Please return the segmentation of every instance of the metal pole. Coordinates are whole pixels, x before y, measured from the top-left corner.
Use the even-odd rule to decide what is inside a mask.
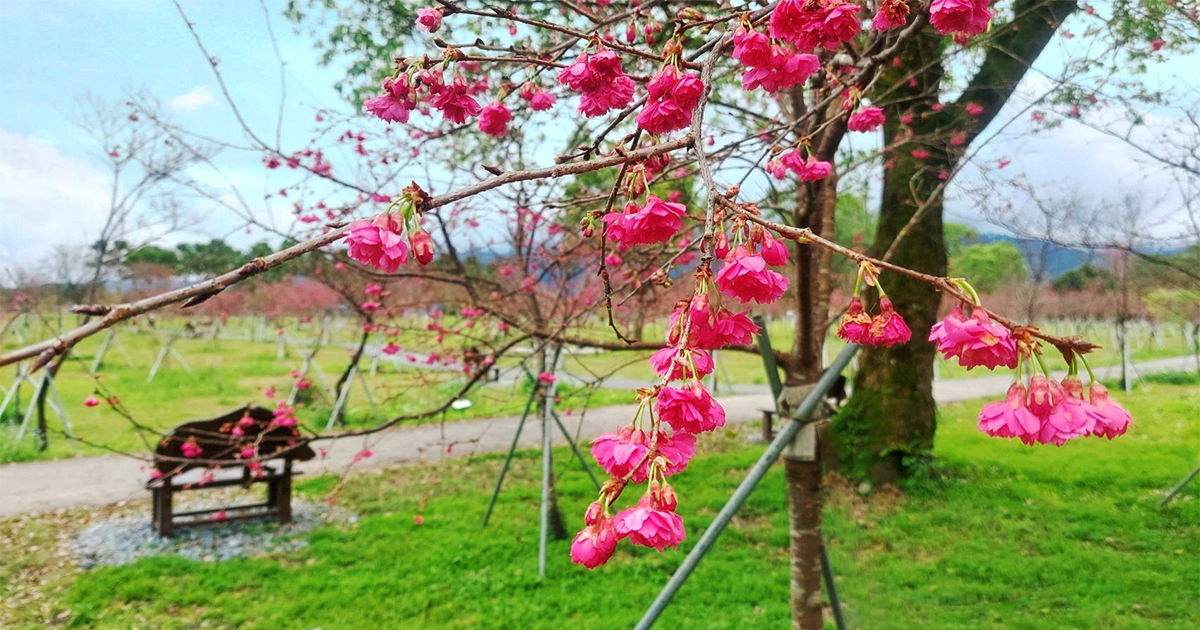
[[[1164,498],[1160,502],[1158,507],[1162,508],[1172,501],[1177,494],[1194,478],[1200,473],[1200,466],[1196,466],[1191,472],[1172,488]]]
[[[543,407],[542,448],[543,472],[540,514],[539,551],[538,558],[539,578],[544,578],[545,574],[549,528],[549,511],[552,468],[552,446],[551,441],[554,397],[557,389],[557,381],[549,384],[545,391]],[[550,374],[556,374],[562,345],[558,344],[555,349],[550,366]]]
[[[793,418],[782,427],[779,434],[751,469],[731,497],[654,601],[635,627],[636,630],[648,630],[665,609],[669,602],[713,545],[735,514],[803,426],[807,424],[804,420],[817,408],[825,394],[860,347],[851,343],[835,359],[797,409]],[[777,374],[771,380],[779,381]]]
[[[557,412],[553,412],[554,419],[572,450],[580,462],[585,472],[586,471],[599,492],[601,485],[587,460],[578,448],[577,444],[569,433]]]
[[[833,570],[829,558],[826,547],[822,543],[821,552],[821,558],[822,572],[827,587],[827,591],[837,630],[845,630],[847,627],[841,607],[840,597],[835,586]]]
[[[532,390],[520,420],[496,483],[493,493],[482,521],[482,527],[487,525],[499,495],[502,484],[509,468],[524,425],[527,419],[538,392],[536,385]]]

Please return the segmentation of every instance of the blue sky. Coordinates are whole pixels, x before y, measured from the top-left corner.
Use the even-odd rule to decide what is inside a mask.
[[[211,72],[170,0],[0,0],[0,208],[4,229],[0,231],[0,269],[14,265],[32,266],[47,259],[55,244],[83,245],[97,232],[107,198],[105,171],[96,164],[94,146],[83,132],[70,122],[79,98],[86,90],[107,99],[118,99],[130,91],[147,89],[160,99],[175,121],[195,131],[235,140],[240,136]],[[221,59],[220,68],[242,112],[257,131],[272,137],[279,103],[279,67],[265,28],[268,16],[287,65],[288,105],[284,120],[284,150],[301,147],[311,129],[313,111],[318,108],[349,109],[332,88],[342,70],[318,66],[311,35],[298,33],[282,17],[283,0],[266,0],[267,16],[257,0],[182,0],[185,8],[212,54]],[[1128,167],[1134,156],[1128,148],[1071,123],[1033,138],[1023,135],[1028,125],[1014,124],[1007,138],[981,152],[983,162],[1009,157],[1017,168],[1046,183],[1065,183],[1102,194],[1115,194],[1130,186],[1167,187]],[[257,155],[225,152],[220,159],[223,168],[250,191],[267,191]],[[239,223],[232,215],[198,208],[206,219],[170,237],[174,242],[228,235]],[[1059,39],[1038,63],[1052,69],[1072,43]],[[949,206],[951,219],[971,221],[978,217],[968,205],[952,200]],[[1194,57],[1174,61],[1166,70],[1186,75]],[[1036,78],[1027,82],[1030,93],[1036,86]]]

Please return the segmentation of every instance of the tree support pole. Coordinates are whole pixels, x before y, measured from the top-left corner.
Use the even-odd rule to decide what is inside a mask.
[[[581,452],[556,411],[553,411],[553,417],[564,437],[581,464],[584,470],[590,477],[599,492],[601,485],[593,470]]]
[[[654,623],[709,550],[743,504],[785,449],[807,423],[806,419],[818,406],[826,393],[860,347],[851,343],[837,357],[796,410],[793,418],[782,427],[778,435],[751,469],[722,509],[635,627],[635,630],[648,630]]]
[[[499,495],[503,481],[508,471],[524,425],[529,415],[539,390],[534,386],[523,412],[501,470],[498,476],[494,490],[482,521],[482,527],[487,525]]]

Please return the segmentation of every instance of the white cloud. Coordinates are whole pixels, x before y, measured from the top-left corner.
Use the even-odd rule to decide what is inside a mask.
[[[0,129],[0,233],[0,269],[10,266],[35,267],[56,244],[70,244],[82,246],[97,234],[102,226],[107,206],[109,179],[89,161],[62,154],[46,140]]]
[[[168,104],[172,109],[182,111],[192,111],[200,107],[215,103],[215,98],[209,91],[207,87],[202,85],[194,88],[190,91],[184,94],[175,97],[170,100]]]

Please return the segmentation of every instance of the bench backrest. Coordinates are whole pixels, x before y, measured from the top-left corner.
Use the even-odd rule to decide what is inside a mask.
[[[233,466],[242,461],[241,452],[243,448],[257,444],[257,458],[270,458],[278,453],[278,458],[306,461],[316,456],[308,443],[308,439],[301,436],[297,427],[274,426],[274,413],[269,409],[255,405],[246,405],[214,418],[187,422],[176,427],[163,436],[155,450],[155,469],[164,474],[182,472],[186,470],[209,466],[205,461],[219,460]],[[203,450],[195,457],[196,463],[187,462],[184,444],[191,441]]]

